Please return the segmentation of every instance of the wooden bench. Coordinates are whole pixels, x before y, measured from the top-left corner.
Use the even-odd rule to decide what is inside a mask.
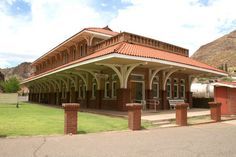
[[[175,109],[176,104],[183,103],[184,103],[186,102],[182,99],[169,99],[171,100],[167,100],[169,101],[170,109]]]

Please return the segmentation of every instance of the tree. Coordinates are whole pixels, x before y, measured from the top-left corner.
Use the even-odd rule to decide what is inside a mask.
[[[20,83],[16,77],[12,77],[10,78],[4,82],[5,81],[0,82],[0,85],[3,91],[3,92],[8,93],[16,93],[18,90],[19,92],[20,86],[19,82]]]

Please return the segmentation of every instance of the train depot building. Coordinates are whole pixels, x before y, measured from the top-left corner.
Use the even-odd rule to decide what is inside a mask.
[[[113,31],[107,27],[104,28],[86,28],[60,44],[33,62],[32,65],[36,70],[31,77],[21,83],[29,88],[29,101],[34,102],[59,105],[65,102],[79,102],[82,108],[103,109],[125,111],[126,109],[125,104],[131,102],[144,102],[147,100],[160,100],[159,109],[168,110],[170,107],[168,99],[181,99],[189,103],[191,108],[192,100],[192,95],[190,91],[191,82],[193,78],[199,76],[209,77],[228,76],[225,72],[189,58],[189,53],[188,49],[131,33],[123,32],[118,33]],[[152,108],[148,104],[146,108]]]

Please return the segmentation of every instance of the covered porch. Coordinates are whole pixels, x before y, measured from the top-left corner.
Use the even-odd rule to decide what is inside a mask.
[[[65,102],[76,102],[80,103],[82,108],[88,108],[109,110],[124,111],[126,110],[125,103],[138,102],[150,100],[159,100],[158,110],[167,110],[171,108],[168,102],[169,99],[181,99],[190,104],[191,108],[192,100],[192,95],[190,91],[190,88],[193,78],[201,76],[208,77],[213,77],[227,75],[227,74],[217,71],[194,66],[194,64],[186,64],[173,62],[160,59],[150,58],[138,56],[130,56],[123,54],[114,53],[103,55],[103,51],[91,55],[75,62],[70,63],[66,66],[51,70],[23,82],[22,84],[27,85],[30,91],[29,97],[29,101],[41,103],[60,105]],[[154,107],[147,104],[147,109],[151,109]],[[191,59],[185,57],[188,61]]]

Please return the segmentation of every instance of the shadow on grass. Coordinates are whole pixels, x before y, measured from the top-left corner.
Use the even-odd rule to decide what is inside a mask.
[[[77,130],[77,134],[87,134],[87,132],[82,130],[78,131]]]
[[[1,135],[0,133],[0,138],[6,138],[8,136],[6,135]]]

